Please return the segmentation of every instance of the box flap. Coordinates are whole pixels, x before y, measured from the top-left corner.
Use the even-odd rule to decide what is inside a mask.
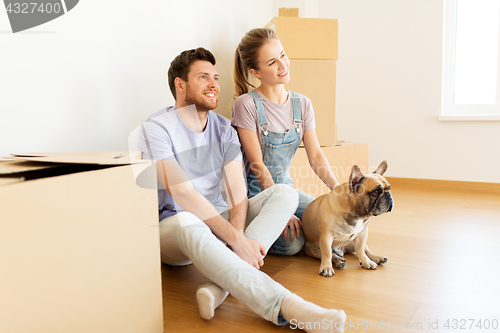
[[[62,166],[62,164],[50,163],[33,162],[29,161],[11,160],[0,160],[0,176],[3,176],[16,174],[31,171],[41,170],[51,168]]]
[[[59,163],[82,164],[111,165],[123,165],[143,162],[141,159],[142,153],[138,151],[115,151],[113,152],[82,152],[60,153],[33,153],[11,154],[12,156],[7,157],[8,159],[39,162]]]

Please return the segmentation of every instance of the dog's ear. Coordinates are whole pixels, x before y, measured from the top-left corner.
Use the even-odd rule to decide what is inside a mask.
[[[384,160],[378,167],[374,172],[376,174],[383,175],[386,171],[388,167],[387,162]]]
[[[359,185],[364,176],[360,169],[357,165],[354,165],[352,168],[351,174],[349,180],[349,190],[352,191],[357,192],[357,185]]]

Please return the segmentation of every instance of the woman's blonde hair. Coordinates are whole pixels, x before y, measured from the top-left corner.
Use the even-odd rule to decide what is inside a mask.
[[[234,65],[233,78],[235,93],[233,100],[239,96],[248,92],[250,87],[255,87],[250,81],[250,69],[254,69],[258,70],[258,53],[263,44],[272,39],[277,37],[276,33],[272,30],[267,28],[256,28],[249,31],[241,40],[235,52],[235,60]]]

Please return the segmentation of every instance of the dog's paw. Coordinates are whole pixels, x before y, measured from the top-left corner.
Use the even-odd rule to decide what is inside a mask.
[[[366,262],[362,263],[360,261],[360,264],[363,268],[371,270],[374,270],[378,268],[378,266],[374,261],[368,260]]]
[[[330,277],[334,275],[335,274],[333,269],[332,265],[321,265],[319,270],[319,274],[326,277]]]
[[[387,257],[383,256],[377,256],[376,260],[375,261],[378,265],[382,265],[386,263],[387,263],[388,259]]]
[[[319,274],[325,277],[330,277],[336,274],[334,272],[332,268],[331,270],[325,269],[327,270],[320,271],[320,273]]]
[[[344,258],[340,258],[340,259],[335,260],[335,268],[340,269],[341,269],[345,268],[346,264],[346,260]]]

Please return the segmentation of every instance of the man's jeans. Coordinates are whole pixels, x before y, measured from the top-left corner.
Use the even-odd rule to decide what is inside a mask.
[[[244,261],[215,236],[207,225],[193,214],[186,212],[182,212],[164,219],[160,223],[161,258],[163,263],[175,266],[186,265],[192,263],[210,280],[244,303],[265,319],[279,325],[287,323],[280,315],[281,301],[290,292],[267,275]],[[260,241],[266,249],[266,253],[281,233],[292,215],[296,211],[298,204],[298,196],[296,191],[288,185],[277,184],[267,189],[250,199],[245,230],[244,234],[247,238]],[[221,208],[219,212],[227,221],[229,216],[227,209]]]

